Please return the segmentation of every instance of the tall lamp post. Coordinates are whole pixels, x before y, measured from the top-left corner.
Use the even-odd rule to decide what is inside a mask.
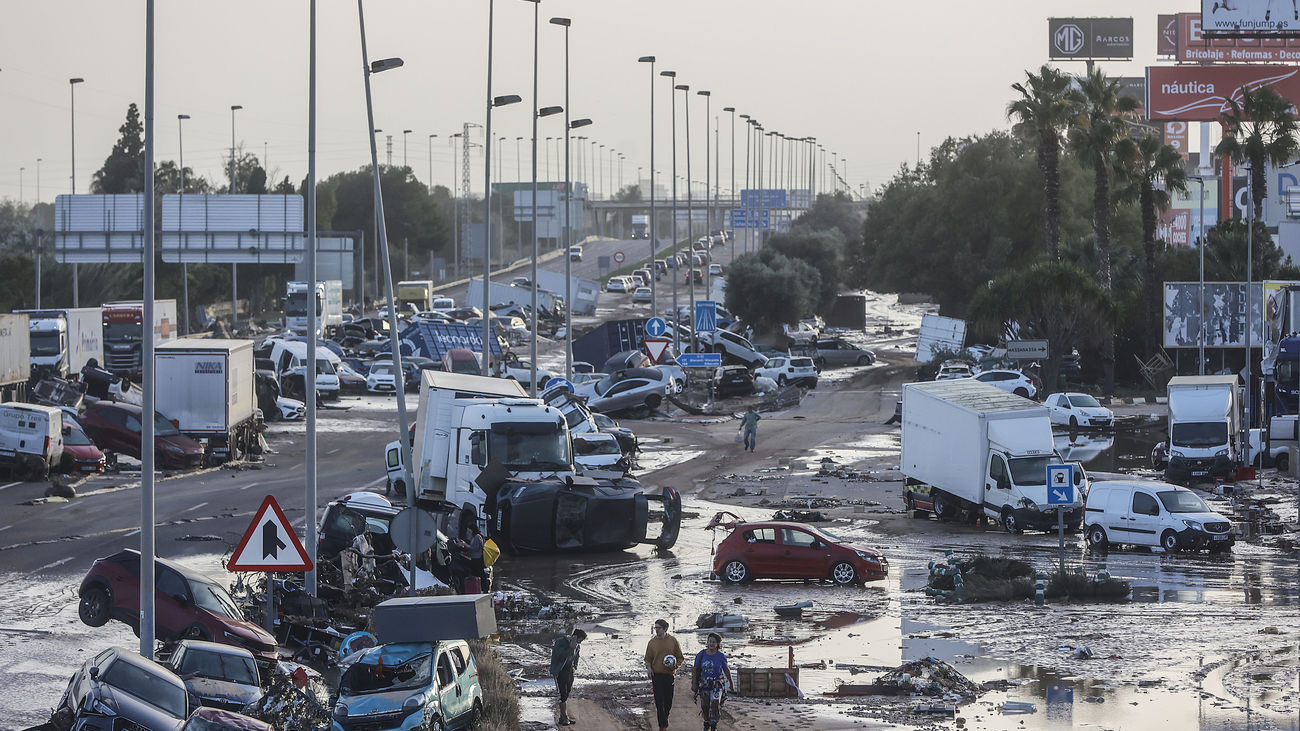
[[[38,228],[36,243],[35,270],[35,300],[36,308],[40,310],[41,304],[41,270],[42,240],[43,236]],[[36,160],[36,204],[41,204],[41,185],[40,168],[43,159],[38,157]]]
[[[572,260],[569,251],[570,242],[569,215],[571,204],[569,157],[569,142],[572,126],[570,104],[569,33],[572,20],[566,17],[552,17],[548,23],[564,27],[565,51],[565,90],[564,107],[565,111],[564,150],[565,185],[562,197],[564,201],[564,212],[562,222],[562,238],[561,242],[565,266],[565,379],[572,379],[572,331],[571,316],[572,298],[571,294]],[[538,284],[534,281],[534,291]]]
[[[177,114],[180,180],[179,203],[179,225],[181,240],[181,253],[183,268],[182,276],[183,284],[183,300],[185,313],[184,320],[184,331],[186,335],[191,333],[188,291],[188,263],[185,257],[186,252],[184,208],[185,178],[185,169],[183,161],[183,122],[191,117],[187,114]]]
[[[1204,251],[1207,240],[1204,227],[1204,175],[1187,176],[1189,180],[1199,182],[1199,190],[1200,204],[1198,253],[1199,263],[1198,306],[1198,375],[1205,375],[1205,358],[1204,354],[1205,336],[1204,289]]]
[[[735,107],[723,107],[723,111],[731,113],[731,151],[730,155],[731,173],[731,178],[730,191],[733,198],[736,194],[735,187],[736,183],[735,178],[735,127],[736,111]],[[731,235],[731,262],[734,263],[735,257],[734,229]],[[722,219],[723,223],[720,228],[733,228],[725,225],[727,218],[727,214],[723,214]]]
[[[705,169],[706,173],[705,188],[705,217],[706,221],[705,234],[709,239],[711,247],[712,215],[710,195],[712,178],[710,178],[712,149],[710,145],[709,125],[711,113],[711,92],[707,90],[697,91],[697,95],[705,97],[706,105],[705,127],[706,157]],[[705,286],[704,295],[707,300],[711,295],[711,281],[708,275],[708,266],[702,266]]]
[[[427,136],[429,140],[428,153],[428,185],[429,193],[432,197],[434,190],[433,166],[432,159],[432,154],[433,140],[439,135],[435,134],[431,134]]]
[[[231,105],[231,152],[229,172],[230,179],[229,192],[233,196],[236,192],[236,155],[235,132],[235,112],[242,109],[242,105]],[[232,271],[232,311],[231,326],[232,334],[237,328],[237,263],[232,261],[231,267]]]
[[[408,135],[414,130],[408,129],[402,129],[403,139],[403,166],[404,168],[408,167],[408,162],[407,153],[408,149],[407,145]]]
[[[687,207],[687,243],[688,259],[689,319],[692,324],[691,333],[692,352],[698,351],[698,335],[694,326],[695,299],[693,238],[693,204],[691,170],[691,156],[689,110],[689,96],[690,86],[686,84],[677,84],[674,89],[684,91],[684,118],[686,171],[685,175]]]
[[[673,307],[672,320],[673,324],[674,354],[681,354],[678,301],[678,274],[680,270],[680,261],[676,259],[676,250],[678,245],[677,230],[676,120],[675,106],[676,98],[673,85],[676,77],[676,71],[662,71],[659,75],[668,79],[671,100],[672,136],[671,154],[672,158],[671,169],[671,183],[672,205],[670,253],[674,258],[674,270],[672,274],[672,301]],[[653,180],[653,165],[652,167],[652,182]],[[652,242],[654,237],[652,233]]]
[[[70,181],[70,191],[72,195],[76,195],[77,191],[75,180],[75,88],[77,84],[84,83],[84,79],[79,77],[69,78],[71,103],[70,112],[71,170]],[[73,261],[72,268],[73,300],[73,307],[79,307],[79,286],[78,263]]]
[[[752,145],[751,138],[751,133],[755,122],[749,114],[741,114],[740,117],[745,120],[746,128],[746,151],[745,174],[745,189],[750,189],[750,153]],[[749,253],[750,247],[750,236],[751,228],[750,213],[745,203],[742,189],[739,204],[744,211],[745,223],[745,253]],[[734,248],[733,250],[733,265],[734,263]]]
[[[378,228],[377,244],[381,254],[390,331],[395,335],[398,331],[391,270],[386,233],[386,227],[383,223],[383,201],[375,135],[371,132],[369,140],[372,169],[372,192],[375,209],[381,223]],[[369,62],[362,0],[357,1],[364,76],[368,132],[374,129],[373,106],[370,77],[374,74],[401,67],[404,61],[400,58],[388,58]],[[403,478],[408,506],[414,506],[417,487],[412,477],[408,435],[409,423],[404,394],[399,390],[397,394],[397,403],[399,419],[399,447],[404,467]],[[401,348],[394,341],[390,349],[394,373],[403,375]],[[414,558],[410,570],[410,591],[413,596],[417,589],[416,568]],[[412,541],[415,537],[415,521],[412,521]],[[314,333],[311,342],[315,345]]]
[[[316,157],[317,63],[316,0],[309,1],[308,137],[307,141],[308,171],[304,187],[306,211],[305,267],[313,301],[308,306],[308,331],[311,335],[310,345],[307,349],[307,367],[305,389],[306,405],[306,454],[304,495],[306,550],[313,567],[304,574],[304,586],[309,595],[317,596],[317,577],[316,568],[318,538],[317,531],[318,485],[317,459],[318,455],[316,374],[317,365],[316,334],[319,323],[314,301],[316,291],[318,234],[317,225]]]

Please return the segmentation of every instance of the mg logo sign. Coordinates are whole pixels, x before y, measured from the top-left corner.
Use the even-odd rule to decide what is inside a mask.
[[[1071,23],[1067,23],[1059,27],[1054,34],[1053,41],[1058,51],[1065,55],[1075,55],[1083,49],[1085,41],[1085,34],[1079,26]]]

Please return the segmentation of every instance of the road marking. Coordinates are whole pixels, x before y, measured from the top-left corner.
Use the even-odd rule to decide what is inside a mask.
[[[0,527],[0,532],[7,530],[13,526],[11,525],[5,525],[7,526]]]
[[[253,482],[249,484],[240,488],[241,491],[249,489],[257,486],[262,483],[257,482]]]
[[[342,448],[336,448],[326,452],[326,455],[332,455],[342,450],[340,449]]]
[[[383,477],[372,481],[366,484],[361,487],[362,490],[377,486],[381,483],[386,482],[387,477]]]
[[[209,503],[203,502],[181,511],[179,514],[183,514],[191,511],[196,510],[205,506]]]
[[[36,569],[34,573],[59,566],[72,560],[74,557],[66,557],[45,565]]]
[[[6,489],[15,486],[23,484],[20,480],[19,482],[14,482],[1,486],[0,485],[0,490]]]
[[[125,534],[122,538],[128,538],[138,534],[141,532],[138,528]]]

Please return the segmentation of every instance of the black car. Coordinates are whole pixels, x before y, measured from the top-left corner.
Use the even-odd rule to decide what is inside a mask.
[[[402,360],[405,388],[406,392],[419,392],[423,371],[427,370],[438,371],[442,370],[440,363],[432,359],[418,356],[403,356]]]
[[[633,479],[597,480],[580,476],[546,482],[504,483],[489,502],[489,535],[499,545],[511,552],[548,552],[622,550],[642,543],[662,549],[672,548],[678,536],[681,518],[681,497],[674,488],[664,487],[661,495],[645,495],[640,483]],[[662,502],[661,528],[658,537],[648,537],[647,529],[651,519],[649,501]]]
[[[462,307],[454,309],[447,313],[451,317],[457,320],[464,321],[473,318],[482,318],[482,311],[476,307]]]
[[[745,366],[724,366],[715,369],[712,382],[716,396],[722,398],[748,395],[754,393],[754,385],[753,376]]]

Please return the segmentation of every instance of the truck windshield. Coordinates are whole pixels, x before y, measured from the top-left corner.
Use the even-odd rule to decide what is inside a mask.
[[[570,469],[572,463],[566,431],[555,424],[526,423],[516,424],[495,424],[489,433],[488,452],[489,458],[498,459],[507,469],[524,470],[537,470],[541,469],[558,470]]]
[[[1226,422],[1190,422],[1173,424],[1171,430],[1171,445],[1177,447],[1188,447],[1192,448],[1221,446],[1228,444],[1228,427]]]
[[[288,296],[285,306],[285,310],[286,316],[297,317],[306,317],[308,314],[308,303],[311,293],[296,293]],[[320,298],[316,296],[316,314],[319,316],[322,312]]]
[[[124,341],[140,341],[142,338],[142,326],[138,323],[104,323],[103,335],[105,342]]]
[[[1046,485],[1046,470],[1050,458],[1044,455],[1039,457],[1031,457],[1013,458],[1009,460],[1009,465],[1013,482],[1020,486]]]
[[[1161,503],[1169,513],[1201,513],[1210,512],[1209,508],[1203,500],[1195,494],[1188,491],[1170,490],[1157,493]]]
[[[357,663],[348,668],[341,680],[340,695],[345,696],[387,692],[401,690],[416,690],[432,685],[432,653],[424,653],[397,665],[381,664]]]
[[[30,337],[30,344],[31,356],[37,357],[56,356],[61,355],[60,340],[60,335],[56,332],[48,333],[32,333]]]

